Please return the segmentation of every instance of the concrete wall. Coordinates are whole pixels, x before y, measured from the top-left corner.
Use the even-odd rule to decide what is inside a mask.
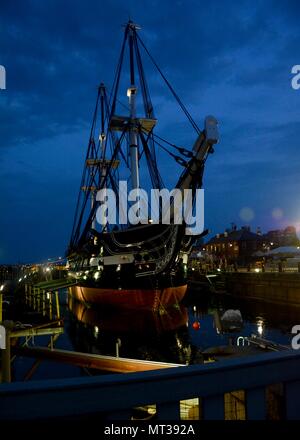
[[[255,298],[265,301],[283,304],[300,305],[300,273],[227,273],[225,276],[226,291],[230,294],[245,298]]]

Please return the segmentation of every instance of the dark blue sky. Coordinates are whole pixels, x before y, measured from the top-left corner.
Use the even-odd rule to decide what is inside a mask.
[[[110,85],[120,49],[123,23],[130,17],[142,26],[141,37],[199,125],[207,114],[212,114],[219,119],[221,140],[214,155],[210,157],[205,172],[206,224],[214,233],[222,230],[232,222],[261,226],[263,230],[294,224],[300,229],[300,92],[291,88],[291,67],[300,63],[300,3],[296,1],[245,1],[155,0],[151,1],[91,0],[83,1],[51,0],[0,0],[0,64],[5,66],[7,74],[7,90],[0,92],[0,262],[32,261],[63,254],[68,242],[94,105],[97,85],[102,81]],[[183,121],[167,90],[162,88],[150,70],[148,77],[156,112],[160,119],[156,132],[173,141],[190,148],[195,134]],[[173,165],[166,163],[161,170],[167,181]]]

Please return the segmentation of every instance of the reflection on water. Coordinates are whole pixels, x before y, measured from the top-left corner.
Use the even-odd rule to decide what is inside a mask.
[[[119,309],[103,307],[88,307],[84,304],[80,303],[69,297],[69,309],[71,313],[69,327],[69,334],[75,349],[79,351],[109,355],[116,355],[116,351],[122,357],[162,361],[162,362],[189,363],[192,355],[189,342],[188,325],[188,313],[187,308],[181,305],[164,309],[159,312],[155,312],[144,310]]]
[[[105,307],[90,307],[80,302],[76,301],[69,295],[68,303],[69,309],[79,322],[91,326],[96,326],[102,329],[102,331],[111,331],[123,333],[136,333],[141,332],[145,335],[151,335],[169,331],[175,330],[181,327],[186,327],[188,320],[188,316],[186,308],[181,305],[164,309],[156,313],[148,310],[126,309],[120,309]]]
[[[191,341],[199,347],[206,348],[218,345],[226,345],[230,343],[236,344],[237,340],[239,336],[250,336],[254,334],[258,336],[272,341],[279,344],[290,345],[291,335],[291,329],[296,323],[300,322],[300,308],[280,305],[251,300],[242,300],[229,296],[222,295],[208,296],[202,298],[199,291],[198,298],[194,291],[190,298],[195,305],[189,308],[189,316],[191,320],[200,319],[202,332],[197,333],[190,331]],[[227,310],[234,311],[239,311],[242,318],[242,322],[239,326],[237,321],[234,323],[235,329],[230,329],[222,324],[221,319],[224,314]]]
[[[241,311],[244,321],[250,325],[254,332],[268,338],[275,340],[275,342],[288,343],[290,340],[290,333],[291,329],[295,324],[300,323],[300,307],[294,306],[268,303],[256,300],[242,300],[228,296],[224,297],[220,296],[216,296],[211,299],[210,306],[216,309],[237,308]]]
[[[117,351],[120,356],[141,359],[188,364],[201,363],[205,357],[203,352],[212,347],[236,344],[239,337],[254,334],[277,343],[289,345],[291,337],[290,332],[292,326],[299,322],[299,308],[285,307],[251,301],[241,301],[227,296],[203,297],[200,292],[194,292],[185,299],[185,305],[166,309],[158,313],[140,310],[120,310],[108,308],[100,308],[88,307],[69,298],[70,321],[69,330],[70,338],[75,350],[106,355],[116,355]]]
[[[256,301],[243,301],[227,296],[209,296],[200,291],[191,292],[186,296],[184,305],[167,309],[159,313],[136,310],[96,309],[74,301],[70,297],[65,308],[63,304],[64,292],[61,292],[62,311],[65,324],[65,333],[59,337],[55,344],[57,348],[115,356],[117,351],[121,357],[187,364],[201,363],[210,356],[212,348],[228,346],[230,344],[236,345],[239,337],[254,334],[280,344],[290,345],[291,329],[295,324],[300,324],[300,308],[269,304]],[[42,362],[34,374],[33,380],[76,376],[87,373],[78,367],[50,362]],[[22,380],[35,360],[19,357],[13,362],[13,372],[14,380]],[[47,337],[42,337],[36,343],[45,346],[49,341]],[[235,319],[225,321],[228,316]],[[236,311],[240,313],[242,321],[238,319],[239,315]]]

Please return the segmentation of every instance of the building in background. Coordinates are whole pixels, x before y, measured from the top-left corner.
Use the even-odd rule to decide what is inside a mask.
[[[239,230],[235,224],[232,224],[231,229],[226,229],[225,232],[217,234],[208,241],[202,246],[202,250],[204,250],[217,261],[227,265],[228,264],[232,264],[245,265],[253,261],[253,257],[258,251],[265,252],[280,246],[300,246],[300,241],[296,233],[296,228],[293,226],[289,226],[281,230],[272,230],[264,234],[263,235],[259,227],[256,232],[252,232],[249,226],[242,226]]]
[[[298,237],[296,232],[296,228],[293,226],[289,226],[284,229],[272,230],[263,235],[263,236],[265,247],[269,247],[274,248],[282,246],[298,246],[300,245],[300,241]]]
[[[238,263],[239,264],[247,264],[249,261],[253,253],[263,249],[263,238],[260,232],[261,231],[253,232],[252,233],[249,226],[244,226],[239,229],[234,225],[233,225],[231,230],[227,230],[223,233],[218,234],[210,239],[203,247],[210,254],[221,260],[226,260],[226,264]]]

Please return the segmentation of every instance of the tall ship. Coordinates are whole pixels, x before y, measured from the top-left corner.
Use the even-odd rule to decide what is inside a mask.
[[[99,86],[70,241],[67,253],[69,276],[74,279],[74,286],[70,288],[72,297],[86,303],[93,303],[133,308],[157,309],[180,303],[187,291],[187,266],[188,256],[195,241],[206,233],[202,229],[192,234],[186,218],[192,218],[202,181],[206,161],[218,139],[217,121],[212,115],[205,118],[204,129],[200,130],[139,36],[139,26],[130,21],[126,24],[120,55],[112,85],[109,93],[104,83]],[[182,147],[156,133],[158,125],[144,71],[144,58],[154,65],[155,71],[165,84],[183,112],[195,133],[195,142],[191,148]],[[164,176],[174,169],[179,174],[173,190],[168,193],[164,185]],[[183,202],[186,194],[190,194],[189,203]],[[196,216],[203,216],[203,212],[196,212]],[[189,208],[190,217],[184,215]],[[170,160],[175,166],[170,168]],[[163,164],[158,161],[162,156]]]

